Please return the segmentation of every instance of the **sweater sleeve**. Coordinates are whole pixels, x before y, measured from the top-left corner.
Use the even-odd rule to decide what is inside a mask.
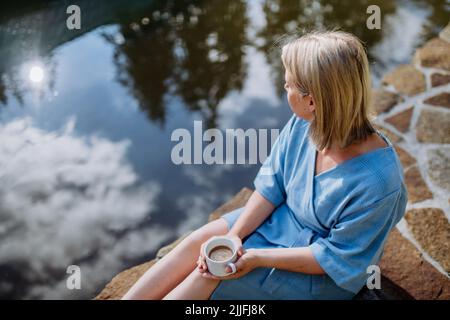
[[[309,246],[315,258],[325,272],[342,288],[357,293],[365,284],[369,275],[366,270],[370,265],[377,264],[381,257],[386,240],[391,230],[404,214],[407,200],[405,195],[400,188],[370,205],[351,212],[343,212],[339,220],[330,231],[326,238],[320,238]]]
[[[295,120],[295,116],[292,116],[291,118],[284,127],[275,142],[268,157],[266,158],[253,182],[256,190],[276,207],[286,200],[286,195],[283,176],[286,150],[289,139],[291,128]]]

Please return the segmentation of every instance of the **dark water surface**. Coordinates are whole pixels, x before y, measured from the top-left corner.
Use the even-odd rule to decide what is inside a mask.
[[[175,143],[169,140],[174,129],[185,128],[192,132],[194,120],[201,120],[205,128],[281,128],[291,114],[283,92],[283,70],[273,44],[279,37],[300,27],[337,27],[357,34],[368,46],[375,86],[379,84],[380,76],[400,63],[408,63],[415,48],[436,34],[448,21],[449,1],[298,1],[276,0],[239,1],[142,1],[138,0],[92,1],[20,1],[0,4],[0,298],[92,298],[118,271],[152,258],[159,247],[206,222],[208,213],[246,185],[250,187],[259,165],[175,165],[171,160],[171,151]],[[69,31],[65,26],[67,5],[75,3],[82,8],[82,30]],[[379,5],[382,12],[382,30],[366,29],[366,8],[373,3]],[[70,265],[81,266],[82,290],[66,289],[66,268]]]

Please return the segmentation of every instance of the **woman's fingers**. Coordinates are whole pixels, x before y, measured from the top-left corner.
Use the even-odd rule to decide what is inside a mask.
[[[209,272],[205,272],[201,275],[205,278],[213,279],[217,280],[221,280],[222,279],[213,275]]]
[[[200,248],[200,253],[199,257],[197,261],[197,265],[200,272],[203,273],[207,271],[207,267],[205,258],[203,254],[203,248],[205,244],[206,243],[203,243]]]
[[[207,265],[204,258],[203,257],[199,257],[197,261],[197,265],[200,272],[202,273],[207,271]]]
[[[205,244],[206,243],[203,243],[200,248],[200,257],[202,257],[204,259],[205,258],[203,254],[204,250],[203,251]]]

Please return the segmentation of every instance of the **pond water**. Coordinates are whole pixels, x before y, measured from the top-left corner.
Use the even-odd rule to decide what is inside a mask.
[[[281,128],[291,115],[283,91],[283,73],[275,43],[284,34],[300,28],[339,27],[360,37],[368,47],[375,86],[379,85],[381,75],[402,63],[408,63],[415,48],[439,32],[448,23],[449,1],[364,1],[313,1],[307,0],[203,1],[153,0],[77,1],[81,9],[81,30],[69,30],[65,27],[67,6],[73,1],[20,1],[0,6],[0,298],[65,298],[70,299],[91,298],[119,271],[152,258],[158,248],[206,222],[209,213],[245,186],[250,187],[260,164],[199,165],[175,165],[170,158],[175,142],[170,140],[173,130],[184,128],[192,132],[195,120],[202,121],[203,129],[256,128]],[[382,15],[382,30],[366,29],[366,8],[372,4],[379,5]],[[81,290],[68,290],[66,285],[68,265],[76,265],[81,267]]]

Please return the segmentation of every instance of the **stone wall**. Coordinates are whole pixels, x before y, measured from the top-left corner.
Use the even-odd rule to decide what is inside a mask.
[[[431,39],[421,48],[417,50],[411,64],[399,66],[383,78],[383,87],[374,91],[374,109],[380,130],[385,132],[395,144],[403,165],[409,196],[406,217],[398,224],[387,250],[382,267],[391,280],[398,282],[418,299],[449,299],[450,251],[450,226],[449,222],[450,204],[450,25],[440,33],[438,38]]]
[[[376,115],[375,123],[390,139],[394,143],[403,165],[409,196],[409,200],[406,214],[390,235],[380,265],[383,277],[404,290],[415,299],[450,299],[450,226],[449,222],[450,208],[450,24],[440,34],[439,38],[432,39],[416,52],[410,64],[399,66],[384,77],[382,87],[373,92],[373,108]],[[181,241],[183,237],[161,249],[154,260],[124,271],[115,277],[101,292],[95,299],[119,299],[143,273]],[[244,188],[235,197],[212,213],[209,217],[209,221],[219,218],[223,214],[244,205],[252,191]],[[404,297],[404,295],[394,295],[394,297]]]

